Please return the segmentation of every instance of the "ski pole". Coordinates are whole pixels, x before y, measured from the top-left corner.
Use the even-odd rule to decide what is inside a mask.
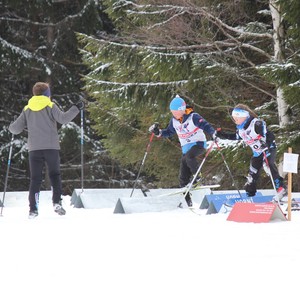
[[[131,198],[134,191],[139,177],[143,166],[147,156],[150,149],[150,148],[154,135],[153,131],[150,137],[150,139],[146,148],[146,149],[141,165],[139,169],[139,171],[134,184],[133,188],[130,195]]]
[[[84,119],[84,111],[83,109],[80,111],[81,115],[81,142],[80,140],[81,146],[80,144],[81,148],[81,187],[83,193],[84,185],[84,153],[83,149],[84,145],[84,131],[83,127]]]
[[[276,196],[277,192],[274,180],[272,175],[271,170],[268,159],[267,160],[267,156],[264,150],[263,152],[264,160],[268,169],[269,173],[270,174],[266,173],[270,176],[271,180],[275,193]],[[276,201],[277,199],[277,201],[279,205],[279,200],[277,197]]]
[[[217,147],[227,169],[229,173],[232,180],[234,186],[237,190],[241,199],[243,199],[242,195],[241,194],[239,189],[238,189],[233,176],[223,154],[221,150],[221,149],[216,141],[215,142]]]
[[[12,134],[11,139],[9,153],[7,167],[5,181],[3,195],[1,206],[1,209],[0,216],[2,216],[5,198],[5,196],[7,188],[8,179],[9,171],[11,163],[12,150],[14,138],[14,134]]]
[[[186,197],[190,190],[195,180],[200,172],[203,165],[208,155],[211,151],[215,142],[214,140],[211,145],[208,149],[201,163],[198,168],[198,169],[194,175],[194,176],[187,189],[184,195],[184,199]]]

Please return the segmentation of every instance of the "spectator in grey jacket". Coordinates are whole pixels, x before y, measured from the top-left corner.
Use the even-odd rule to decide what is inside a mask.
[[[29,219],[38,216],[38,210],[39,196],[42,179],[42,172],[45,162],[48,167],[48,172],[51,183],[53,195],[52,196],[54,211],[60,215],[64,215],[66,212],[61,203],[62,188],[60,170],[60,157],[59,152],[60,148],[57,127],[57,122],[61,124],[66,124],[75,118],[84,105],[82,101],[74,105],[66,112],[61,111],[55,103],[50,100],[51,94],[49,84],[42,82],[37,82],[33,87],[32,91],[34,96],[29,101],[17,119],[9,126],[9,130],[14,134],[19,134],[26,128],[28,132],[28,142],[29,160],[30,176],[29,199]]]

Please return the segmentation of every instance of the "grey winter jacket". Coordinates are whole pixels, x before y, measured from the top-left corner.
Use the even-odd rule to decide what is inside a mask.
[[[58,132],[57,129],[57,122],[64,125],[74,119],[79,112],[79,110],[76,106],[72,106],[68,111],[64,112],[60,110],[56,104],[52,102],[47,96],[33,96],[29,101],[27,106],[24,109],[20,115],[9,127],[10,132],[14,134],[20,134],[24,129],[28,129],[28,151],[51,149],[60,149]]]

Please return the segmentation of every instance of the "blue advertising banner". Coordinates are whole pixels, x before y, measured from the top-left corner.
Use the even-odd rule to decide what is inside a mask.
[[[200,207],[200,209],[206,209],[208,208],[210,203],[212,200],[219,201],[223,203],[225,202],[229,204],[229,203],[234,201],[237,199],[241,199],[240,194],[238,193],[229,193],[227,194],[217,194],[205,195],[205,196],[202,201]],[[242,199],[246,199],[248,198],[246,194],[247,193],[241,193]],[[262,192],[257,192],[256,196],[255,197],[263,195],[260,193]]]
[[[207,214],[212,214],[221,212],[224,213],[231,211],[231,210],[235,203],[264,203],[271,202],[274,196],[272,195],[264,196],[263,197],[259,191],[256,196],[252,197],[247,197],[246,193],[241,193],[242,199],[239,194],[230,194],[210,195],[206,195],[203,200],[201,204],[200,209],[204,209],[207,208]]]

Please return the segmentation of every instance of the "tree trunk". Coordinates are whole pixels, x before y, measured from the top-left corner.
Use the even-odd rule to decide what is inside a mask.
[[[273,24],[273,30],[274,52],[274,60],[279,63],[283,63],[285,59],[284,56],[284,48],[283,44],[284,36],[284,32],[282,22],[282,18],[280,12],[280,8],[276,0],[270,0],[269,3]],[[276,91],[278,110],[279,125],[281,128],[285,126],[289,123],[289,117],[287,113],[288,106],[284,98],[283,90],[281,87],[277,87],[277,91]]]

